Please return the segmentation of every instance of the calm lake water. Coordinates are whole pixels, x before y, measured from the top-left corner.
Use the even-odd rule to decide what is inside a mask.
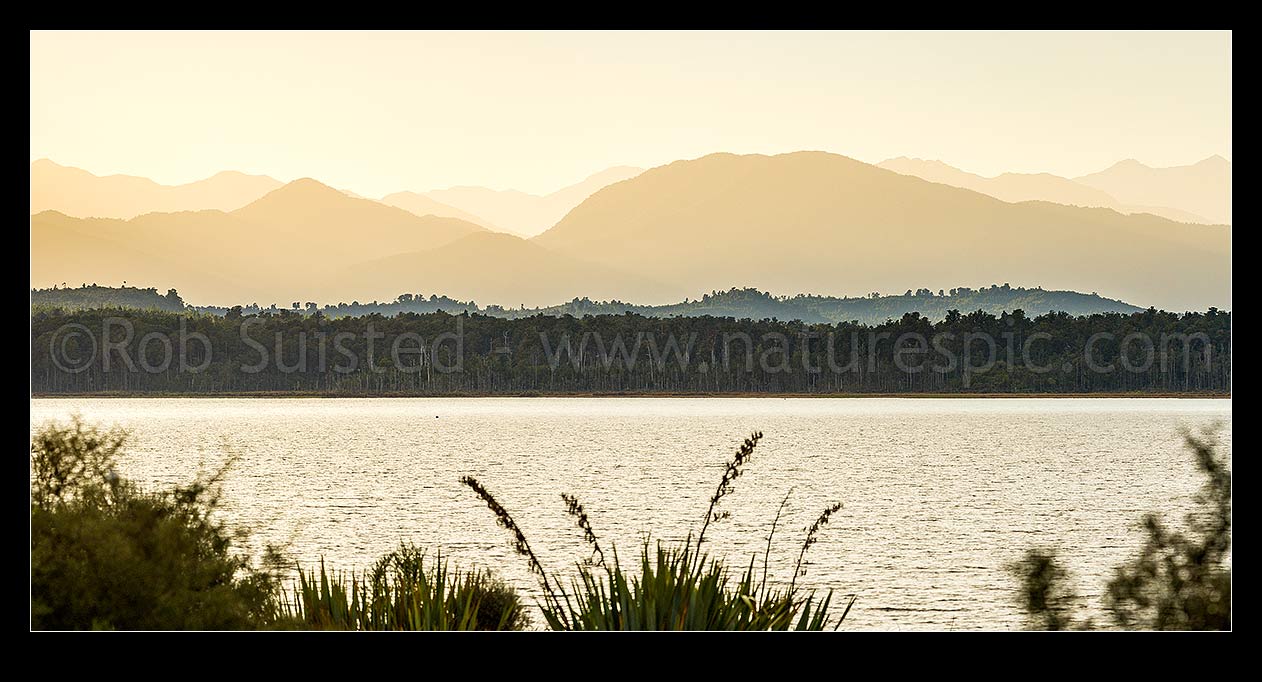
[[[486,507],[457,479],[472,473],[511,511],[545,565],[561,573],[589,554],[559,497],[564,491],[580,497],[605,548],[615,544],[623,558],[636,554],[646,534],[671,542],[698,528],[725,463],[745,436],[758,429],[766,435],[726,505],[732,517],[708,530],[708,549],[742,565],[765,548],[767,531],[785,494],[793,490],[772,545],[771,575],[787,581],[806,527],[832,500],[845,503],[809,554],[805,584],[859,595],[843,629],[1010,629],[1024,624],[1014,600],[1016,583],[1003,568],[1030,547],[1059,547],[1086,602],[1095,606],[1111,566],[1132,555],[1142,541],[1138,522],[1147,510],[1163,510],[1179,521],[1201,481],[1178,431],[1220,423],[1220,440],[1231,447],[1230,400],[1163,399],[479,398],[436,399],[40,399],[32,401],[31,428],[78,413],[88,420],[124,426],[134,433],[125,467],[129,476],[151,485],[181,482],[233,453],[241,457],[227,484],[227,518],[257,528],[253,542],[284,541],[298,559],[360,570],[403,540],[441,550],[455,563],[488,565],[532,595],[537,585]]]

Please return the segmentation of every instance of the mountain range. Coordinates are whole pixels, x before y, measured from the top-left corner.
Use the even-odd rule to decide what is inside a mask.
[[[1211,224],[1231,224],[1231,164],[1220,156],[1212,156],[1193,165],[1161,168],[1148,167],[1132,159],[1120,162],[1100,172],[1071,179],[1047,173],[1004,173],[994,177],[985,177],[960,170],[941,161],[898,157],[876,164],[882,168],[934,182],[972,190],[1009,202],[1044,201],[1076,206],[1109,208],[1122,213],[1148,213],[1180,222]]]
[[[167,281],[175,284],[192,300],[282,300],[322,292],[330,276],[350,264],[372,260],[383,254],[431,249],[487,229],[455,218],[420,216],[367,199],[356,198],[311,179],[300,179],[285,185],[234,211],[207,210],[170,213],[149,213],[129,220],[71,217],[56,211],[45,211],[32,216],[31,235],[32,285]]]
[[[611,184],[632,178],[641,173],[644,169],[628,166],[616,166],[597,173],[580,182],[543,196],[535,195],[515,190],[493,190],[481,187],[457,187],[425,193],[425,198],[466,211],[470,214],[486,218],[488,226],[497,225],[504,230],[519,236],[530,237],[547,230],[572,209],[597,191]],[[407,193],[386,195],[381,201],[415,212]]]
[[[1232,222],[1232,200],[1231,163],[1222,157],[1214,155],[1192,165],[1161,168],[1151,168],[1133,159],[1122,161],[1103,171],[1075,178],[1076,182],[1107,192],[1125,204],[1136,205],[1166,205],[1208,218],[1207,222],[1228,224]]]
[[[196,182],[180,185],[163,185],[147,178],[123,175],[98,176],[85,170],[61,165],[46,158],[30,163],[30,214],[54,210],[72,217],[129,219],[149,213],[209,210],[233,211],[286,184],[271,177],[226,171]],[[638,175],[643,169],[627,166],[616,166],[594,174],[579,182],[546,195],[537,195],[515,190],[496,190],[474,186],[462,186],[425,192],[403,191],[385,195],[379,202],[400,208],[419,216],[432,215],[459,219],[499,232],[506,232],[526,237],[533,236],[552,226],[572,208],[603,187]],[[343,193],[354,198],[367,198],[343,188]]]
[[[1006,201],[975,190],[933,182],[826,152],[799,152],[772,156],[716,154],[648,169],[617,168],[545,197],[470,188],[415,194],[433,203],[415,204],[425,215],[346,193],[308,178],[280,185],[238,207],[146,213],[127,219],[72,216],[61,210],[39,210],[31,218],[31,285],[96,283],[176,286],[186,299],[200,304],[306,300],[392,300],[401,292],[437,291],[510,307],[551,305],[578,296],[665,303],[704,290],[744,287],[840,296],[904,289],[909,281],[941,288],[960,282],[1039,282],[1054,289],[1097,291],[1134,303],[1176,310],[1230,307],[1230,227],[1184,223],[1153,215],[1040,201]],[[498,231],[534,229],[505,207],[535,201],[537,221],[551,210],[556,224],[530,240]],[[32,209],[49,205],[60,195],[54,189],[35,187],[36,162],[32,164]],[[1093,179],[1098,184],[1132,182],[1131,174]]]
[[[1135,303],[1177,310],[1227,306],[1230,299],[1230,227],[1179,223],[1147,214],[1124,215],[1109,209],[1076,207],[1040,201],[1011,203],[972,191],[930,182],[826,152],[799,152],[772,156],[717,154],[661,166],[597,192],[535,241],[570,256],[625,269],[659,281],[678,283],[685,292],[713,288],[715,284],[755,287],[775,291],[813,291],[828,295],[901,290],[911,280],[937,289],[960,281],[1039,282],[1050,288],[1098,292]]]
[[[82,169],[60,165],[48,159],[41,159],[30,163],[30,214],[53,210],[77,217],[132,218],[145,213],[191,211],[210,209],[227,211],[236,209],[283,185],[280,181],[267,176],[225,171],[203,180],[181,185],[163,185],[147,178],[124,175],[98,176]]]

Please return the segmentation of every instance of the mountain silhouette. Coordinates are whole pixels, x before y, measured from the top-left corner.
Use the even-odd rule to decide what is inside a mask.
[[[507,307],[547,305],[572,298],[576,292],[592,292],[593,296],[610,298],[630,292],[642,292],[655,298],[666,295],[671,288],[630,271],[606,265],[598,265],[552,251],[531,241],[510,234],[482,232],[467,236],[431,250],[395,255],[357,264],[331,276],[328,289],[330,300],[375,299],[389,300],[403,292],[450,292],[462,300],[471,299],[483,304],[497,304]]]
[[[1230,224],[1232,202],[1231,163],[1222,157],[1214,155],[1192,165],[1157,168],[1147,166],[1134,159],[1122,161],[1102,171],[1076,178],[1077,182],[1107,192],[1122,202],[1139,205],[1169,205],[1207,218],[1212,222]]]
[[[250,226],[236,226],[229,215],[219,211],[194,212],[174,214],[151,214],[128,221],[104,218],[79,219],[54,211],[44,211],[31,217],[30,240],[31,286],[97,284],[112,286],[127,282],[133,285],[187,287],[195,296],[204,296],[207,300],[250,299],[266,292],[268,277],[251,283],[251,274],[257,267],[257,259],[225,258],[234,254],[219,247],[247,233]],[[197,248],[191,235],[202,235],[203,248]]]
[[[356,199],[310,178],[293,181],[234,211],[207,211],[147,214],[128,220],[71,217],[51,210],[37,214],[31,218],[31,285],[86,281],[114,285],[123,280],[148,286],[171,281],[190,301],[292,300],[311,296],[324,289],[329,274],[350,264],[388,254],[430,249],[486,229],[455,218],[416,215],[366,199]]]
[[[1118,204],[1115,198],[1100,190],[1085,186],[1065,178],[1046,173],[1032,174],[1005,173],[995,177],[986,177],[966,172],[940,161],[899,157],[878,163],[879,167],[930,181],[967,189],[990,195],[1008,202],[1039,200],[1069,205],[1112,208]]]
[[[45,287],[64,282],[176,287],[195,304],[392,299],[402,292],[437,292],[499,305],[549,305],[578,296],[663,304],[703,291],[740,287],[841,296],[899,293],[910,283],[935,290],[966,282],[1038,282],[1054,289],[1101,293],[1140,305],[1176,310],[1230,307],[1230,227],[1175,222],[1152,215],[1039,201],[1008,202],[983,193],[905,175],[828,152],[799,152],[774,156],[719,154],[664,165],[616,182],[605,181],[633,171],[620,169],[592,182],[607,184],[565,212],[552,228],[530,240],[494,232],[468,219],[411,211],[350,195],[308,177],[280,186],[233,210],[151,212],[128,219],[82,218],[45,210],[31,217],[31,286]],[[953,183],[963,181],[943,164],[934,171]],[[572,200],[587,189],[571,189],[552,194]],[[1102,192],[1084,185],[1080,195]],[[416,203],[417,211],[440,208]]]
[[[1122,213],[1148,213],[1180,222],[1211,224],[1212,220],[1185,210],[1164,206],[1148,206],[1123,203],[1105,191],[1067,178],[1047,173],[1026,174],[1022,173],[1006,173],[993,177],[985,177],[963,171],[940,161],[899,157],[876,164],[883,168],[930,181],[971,190],[992,196],[1008,202],[1047,201],[1073,206],[1110,208]]]
[[[492,231],[502,231],[489,221],[457,208],[442,203],[425,195],[414,192],[397,192],[385,196],[381,199],[381,203],[399,208],[419,216],[432,215],[442,217],[457,218],[475,224],[480,225]]]
[[[633,269],[637,274],[680,286],[676,297],[698,290],[743,286],[780,291],[811,291],[833,295],[898,291],[911,280],[937,289],[959,281],[1041,282],[1050,288],[1102,293],[1133,302],[1178,310],[1229,306],[1229,227],[1181,224],[1146,214],[1124,215],[1109,209],[1072,207],[1046,202],[1008,203],[980,193],[930,182],[826,152],[798,152],[773,156],[717,154],[658,167],[595,193],[535,240],[547,247],[591,262]]]
[[[643,169],[626,166],[617,166],[597,173],[580,182],[544,196],[530,194],[516,190],[494,190],[483,187],[461,186],[427,192],[425,196],[438,202],[458,208],[470,214],[479,216],[506,231],[523,236],[533,236],[551,227],[569,211],[595,192],[609,185],[638,175]]]
[[[303,178],[290,183],[233,212],[233,216],[250,223],[266,227],[269,238],[286,238],[294,240],[286,245],[290,248],[327,254],[342,258],[365,258],[389,253],[431,248],[485,228],[460,219],[430,215],[418,216],[405,210],[367,199],[355,198],[310,178]]]
[[[281,182],[270,177],[225,171],[203,180],[181,185],[163,185],[147,178],[123,175],[98,176],[82,169],[60,165],[48,159],[41,159],[30,163],[30,212],[34,214],[47,210],[53,210],[76,217],[130,218],[152,212],[171,212],[208,209],[231,210],[238,208],[281,186]]]

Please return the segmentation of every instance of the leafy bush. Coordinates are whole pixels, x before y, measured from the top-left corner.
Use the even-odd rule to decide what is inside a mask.
[[[1022,586],[1019,600],[1030,621],[1031,629],[1053,631],[1069,629],[1075,625],[1072,613],[1078,598],[1068,585],[1067,573],[1060,565],[1053,551],[1041,550],[1029,550],[1022,559],[1008,568],[1020,581]]]
[[[1207,480],[1196,497],[1203,509],[1187,517],[1188,532],[1169,529],[1157,514],[1148,514],[1143,521],[1147,539],[1137,558],[1115,570],[1115,576],[1108,586],[1106,602],[1118,624],[1125,627],[1161,630],[1230,630],[1231,569],[1223,564],[1231,545],[1231,476],[1226,455],[1220,453],[1213,441],[1187,435],[1186,442]]]
[[[1114,578],[1108,584],[1104,602],[1118,628],[1146,630],[1231,630],[1231,569],[1225,562],[1231,545],[1231,474],[1229,470],[1229,453],[1222,453],[1212,436],[1198,437],[1188,433],[1184,439],[1206,481],[1196,497],[1201,508],[1186,517],[1187,531],[1170,529],[1158,514],[1150,513],[1142,521],[1147,538],[1137,557],[1114,569]],[[1032,550],[1012,570],[1022,582],[1021,603],[1037,629],[1093,629],[1093,621],[1080,621],[1073,615],[1075,597],[1068,585],[1068,575],[1058,564],[1052,551]]]
[[[276,625],[277,553],[269,550],[258,570],[247,555],[236,552],[234,542],[241,538],[215,519],[223,478],[231,461],[215,472],[168,491],[147,492],[116,474],[116,458],[126,442],[125,432],[85,426],[77,418],[68,425],[49,424],[32,439],[31,528],[31,623],[32,629],[117,629],[140,630],[261,628]]]

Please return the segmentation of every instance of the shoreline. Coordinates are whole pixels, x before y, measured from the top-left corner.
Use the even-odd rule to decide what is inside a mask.
[[[932,399],[970,398],[974,399],[1123,398],[1198,399],[1231,399],[1231,393],[1201,392],[1140,392],[1056,393],[776,393],[737,392],[731,393],[609,392],[568,392],[492,394],[480,393],[430,394],[410,392],[361,394],[301,391],[281,392],[176,393],[166,392],[31,393],[31,399],[168,398],[196,398],[200,399],[223,398],[285,399],[342,398],[367,399],[394,398],[598,398],[802,398],[863,399],[867,398]]]

